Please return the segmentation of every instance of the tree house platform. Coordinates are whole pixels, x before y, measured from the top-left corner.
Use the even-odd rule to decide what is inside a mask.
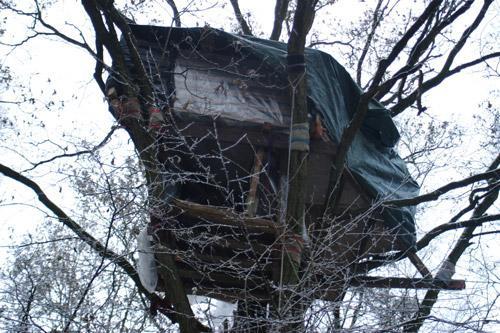
[[[251,298],[264,301],[269,299],[280,263],[288,234],[284,226],[282,213],[286,188],[288,145],[288,134],[282,129],[274,130],[268,126],[245,128],[232,127],[222,122],[194,123],[178,119],[172,114],[171,126],[162,133],[165,138],[180,137],[183,143],[163,142],[160,158],[165,162],[167,176],[183,179],[168,198],[169,204],[168,218],[151,229],[159,241],[154,250],[161,271],[163,254],[174,255],[179,274],[186,287],[194,294],[230,300]],[[433,279],[426,267],[414,253],[408,255],[421,274],[422,278],[372,277],[356,271],[357,264],[375,254],[404,250],[396,235],[384,225],[380,212],[383,208],[362,188],[348,169],[342,177],[342,191],[332,217],[323,215],[328,192],[328,184],[335,148],[332,143],[317,139],[310,142],[308,187],[303,190],[308,194],[306,222],[309,239],[306,243],[307,262],[305,268],[311,271],[309,278],[317,284],[310,297],[334,301],[346,287],[463,289],[466,285],[461,279],[445,282]],[[172,163],[172,150],[175,150],[177,158]],[[203,167],[211,173],[203,176]],[[199,178],[192,179],[193,173]],[[160,282],[158,289],[163,290]]]
[[[352,117],[362,92],[343,67],[326,53],[311,49],[305,50],[309,123],[302,123],[300,140],[308,141],[308,178],[304,188],[306,207],[304,225],[308,235],[295,235],[285,228],[284,218],[289,180],[295,176],[289,172],[291,105],[287,72],[287,48],[285,44],[246,36],[240,36],[209,28],[175,28],[129,25],[134,38],[134,50],[129,50],[124,39],[121,44],[132,79],[137,71],[145,73],[152,90],[151,96],[127,96],[135,85],[144,84],[111,72],[106,89],[114,114],[121,123],[124,116],[149,127],[149,133],[154,136],[155,164],[161,166],[155,172],[162,191],[150,198],[152,222],[148,230],[155,240],[155,254],[159,271],[172,269],[172,258],[185,285],[194,293],[224,298],[267,299],[280,284],[279,277],[283,257],[303,252],[302,269],[315,288],[309,288],[312,298],[335,299],[348,286],[462,288],[462,281],[441,283],[432,279],[430,272],[414,253],[409,252],[409,257],[421,275],[422,279],[378,278],[365,276],[367,272],[359,272],[360,263],[377,254],[410,249],[415,242],[414,207],[384,207],[383,200],[417,196],[419,186],[411,177],[403,161],[393,149],[400,136],[387,110],[375,100],[370,101],[368,113],[350,148],[335,200],[326,210],[332,191],[331,181],[337,143]],[[131,55],[139,56],[141,64],[137,64]],[[165,289],[160,282],[158,290]]]

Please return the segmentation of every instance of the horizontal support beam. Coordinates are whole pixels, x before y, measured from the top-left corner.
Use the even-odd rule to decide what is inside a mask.
[[[461,290],[465,289],[465,280],[451,280],[447,285],[440,280],[401,278],[371,277],[363,276],[351,281],[350,287],[381,288],[427,289],[456,290]],[[248,289],[243,289],[227,287],[198,286],[192,290],[198,295],[202,295],[219,299],[231,302],[250,297],[264,301],[270,301],[270,294],[265,292],[265,288],[260,287]],[[338,296],[342,293],[342,288],[337,289],[330,289],[318,292],[315,298],[321,299],[327,301],[338,301]],[[189,287],[197,284],[191,284],[187,283]]]
[[[197,295],[203,295],[229,301],[233,301],[250,297],[264,301],[268,301],[270,296],[266,291],[269,287],[265,281],[261,278],[250,279],[245,281],[236,276],[231,276],[221,273],[210,273],[205,276],[201,273],[186,269],[181,269],[179,272],[187,287],[194,288]],[[465,289],[465,280],[451,280],[447,283],[434,279],[403,278],[397,277],[385,277],[359,276],[352,279],[347,287],[378,288],[424,289],[455,290],[456,291]],[[347,286],[337,282],[339,286],[316,291],[311,297],[328,301],[338,301],[338,296],[344,291]]]
[[[279,235],[279,228],[273,221],[261,218],[248,217],[238,214],[231,209],[225,207],[221,207],[199,204],[174,198],[171,202],[171,205],[178,208],[188,215],[194,217],[202,219],[205,221],[230,227],[236,227],[248,230],[254,232],[261,232],[275,235]]]

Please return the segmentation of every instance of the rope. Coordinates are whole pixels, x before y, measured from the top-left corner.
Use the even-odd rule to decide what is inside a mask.
[[[308,121],[304,123],[297,123],[292,125],[290,136],[291,136],[290,142],[290,146],[291,150],[302,151],[309,151],[309,142],[310,138],[309,127]]]
[[[303,54],[288,54],[287,57],[287,70],[290,72],[300,72],[305,70],[306,66],[305,62],[305,58]]]

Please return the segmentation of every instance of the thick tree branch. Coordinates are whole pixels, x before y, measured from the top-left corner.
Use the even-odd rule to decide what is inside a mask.
[[[133,65],[136,72],[134,78],[139,84],[140,89],[138,97],[141,97],[147,106],[154,106],[155,102],[152,84],[141,59],[139,53],[136,48],[137,43],[128,23],[120,12],[112,5],[102,0],[97,0],[105,9],[104,14],[109,16],[108,18],[110,22],[108,25],[111,29],[112,24],[116,24],[122,33],[126,42]],[[148,115],[144,114],[146,123]]]
[[[124,83],[124,87],[126,90],[126,95],[131,96],[133,95],[136,89],[132,83],[130,73],[126,65],[125,59],[116,35],[107,30],[100,13],[97,9],[97,3],[93,0],[82,0],[82,4],[90,19],[94,28],[97,40],[103,44],[110,55],[114,65],[117,68],[116,75],[119,75],[119,79]]]
[[[376,7],[373,14],[372,22],[370,31],[367,37],[362,51],[357,63],[356,76],[356,81],[360,87],[362,85],[361,81],[362,77],[362,67],[370,46],[375,35],[375,33],[379,25],[383,18],[384,13],[380,10],[384,0],[378,0]]]
[[[167,3],[171,8],[173,12],[173,19],[176,27],[181,27],[180,13],[179,12],[174,0],[166,0]]]
[[[479,26],[485,17],[488,10],[493,1],[494,0],[484,0],[483,5],[473,21],[464,31],[459,39],[449,53],[441,69],[437,75],[427,81],[423,82],[421,86],[407,97],[403,99],[396,105],[391,108],[391,114],[393,117],[399,114],[414,103],[418,98],[422,94],[437,86],[447,78],[459,72],[464,69],[475,65],[493,57],[498,57],[498,52],[493,53],[462,65],[458,66],[453,69],[451,67],[456,57],[463,48],[470,36]]]
[[[494,52],[474,60],[464,63],[453,68],[449,70],[443,71],[439,73],[435,76],[428,80],[422,83],[420,87],[408,95],[391,108],[391,116],[395,117],[401,113],[413,104],[418,98],[419,94],[422,94],[428,91],[442,83],[446,79],[454,75],[459,73],[463,70],[477,65],[483,63],[490,59],[500,58],[500,52]]]
[[[151,223],[156,223],[165,217],[163,212],[167,211],[164,198],[165,186],[161,173],[162,167],[157,158],[157,143],[154,132],[148,131],[149,113],[151,108],[156,106],[152,84],[136,47],[137,43],[128,23],[124,17],[114,6],[112,1],[98,0],[81,0],[92,22],[97,36],[101,40],[113,59],[113,63],[116,69],[116,75],[124,89],[124,95],[130,98],[135,98],[141,102],[140,110],[142,116],[140,120],[132,117],[118,120],[128,131],[143,164],[148,187],[148,196],[152,212],[151,217]],[[206,331],[205,327],[195,320],[183,283],[179,275],[173,255],[169,254],[162,254],[162,263],[159,267],[159,273],[164,281],[166,289],[166,298],[173,306],[177,314],[176,318],[181,332],[191,332]],[[129,68],[115,30],[116,25],[120,31],[126,43],[133,68]]]
[[[291,141],[289,158],[288,179],[289,185],[287,194],[285,236],[282,243],[281,269],[274,272],[276,284],[280,286],[279,291],[275,296],[274,303],[276,315],[287,322],[281,327],[280,332],[299,332],[304,330],[303,316],[306,309],[305,302],[297,298],[301,278],[299,270],[302,257],[303,237],[306,233],[304,222],[305,208],[305,194],[303,190],[306,186],[307,174],[307,159],[309,148],[308,142],[304,144],[296,144],[303,138],[309,138],[309,130],[307,96],[306,68],[304,55],[306,38],[313,24],[317,0],[298,0],[294,16],[293,28],[288,41],[287,50],[287,70],[292,110],[291,129]],[[291,308],[283,304],[297,303]]]
[[[336,202],[340,197],[340,186],[339,186],[344,169],[348,152],[355,137],[362,125],[365,117],[369,110],[368,106],[371,100],[376,93],[387,85],[391,85],[395,81],[399,80],[400,76],[394,76],[379,86],[361,95],[360,97],[353,117],[343,132],[335,155],[335,159],[330,173],[329,182],[330,195],[325,199],[324,206],[324,218],[328,219],[335,208]],[[399,75],[405,75],[417,71],[418,67],[408,68],[404,72]]]
[[[243,34],[248,35],[253,35],[250,27],[244,18],[239,7],[239,5],[238,0],[230,0],[230,2],[232,6],[237,20],[240,26],[243,33]]]
[[[444,261],[437,275],[438,276],[446,276],[446,279],[451,279],[454,273],[454,268],[460,258],[467,248],[471,245],[470,241],[472,238],[477,227],[476,224],[465,228],[460,237],[448,256]],[[440,291],[439,289],[432,289],[427,291],[426,295],[420,305],[418,310],[413,317],[404,327],[404,332],[418,332],[422,326],[424,322],[429,316],[435,303],[437,302]],[[495,191],[490,192],[475,209],[472,215],[472,219],[477,219],[483,216],[486,212],[494,203],[498,197],[500,188],[496,187]],[[490,167],[489,170],[498,168],[500,161],[500,153]]]
[[[472,176],[459,181],[455,181],[441,187],[429,193],[412,198],[408,199],[385,201],[382,205],[399,207],[406,206],[414,206],[419,204],[425,202],[436,200],[442,195],[452,190],[467,186],[476,182],[486,180],[500,180],[500,169],[497,169],[489,171],[483,173]]]
[[[273,29],[271,34],[270,39],[278,41],[282,31],[283,22],[286,16],[288,8],[289,0],[276,0],[274,15]]]
[[[102,41],[99,35],[96,35],[95,40],[96,52],[96,56],[95,60],[96,62],[94,72],[94,78],[98,85],[103,95],[106,95],[105,88],[105,83],[102,77],[103,72],[104,68],[104,50]]]
[[[380,83],[389,66],[397,59],[400,54],[404,49],[410,40],[417,32],[426,21],[438,10],[442,0],[432,0],[428,5],[424,11],[415,21],[394,46],[389,54],[386,59],[381,60],[378,67],[376,72],[372,80],[369,90],[376,88]]]
[[[398,57],[410,40],[427,20],[438,10],[442,0],[433,0],[428,5],[424,11],[404,34],[401,38],[394,46],[387,58],[380,61],[375,75],[371,82],[370,87],[367,92],[361,95],[352,119],[347,127],[343,132],[338,146],[334,163],[330,176],[329,184],[330,194],[326,199],[324,204],[325,208],[324,216],[327,220],[330,214],[333,210],[339,197],[340,188],[339,184],[345,165],[347,154],[354,139],[358,131],[361,127],[368,110],[368,106],[371,99],[380,91],[393,84],[400,79],[419,70],[420,65],[412,66],[405,66],[391,78],[381,83],[387,69]]]
[[[434,15],[428,18],[426,24],[420,33],[420,35],[410,51],[406,64],[406,66],[415,66],[417,63],[426,61],[426,58],[422,59],[420,58],[424,53],[432,51],[432,46],[435,42],[436,37],[447,27],[469,10],[474,0],[468,0],[459,8],[454,12],[440,20],[436,17],[439,11]],[[375,97],[380,100],[389,92],[393,85],[390,85],[379,91]],[[400,91],[402,89],[407,77],[403,77],[401,81]],[[403,69],[400,69],[396,74],[400,73]],[[433,22],[437,19],[437,22]]]

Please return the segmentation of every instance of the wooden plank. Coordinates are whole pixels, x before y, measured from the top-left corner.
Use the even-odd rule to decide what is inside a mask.
[[[255,290],[264,289],[268,284],[267,279],[253,275],[245,276],[236,272],[231,272],[227,271],[226,273],[216,272],[201,272],[179,267],[178,271],[181,278],[189,285],[210,288],[220,288],[220,290],[229,289],[234,289],[239,290],[243,293],[251,293],[250,290]]]
[[[269,274],[271,271],[271,262],[266,262],[266,258],[262,258],[259,263],[255,259],[234,256],[230,257],[211,255],[197,253],[191,252],[192,253],[178,254],[175,257],[176,262],[184,264],[195,269],[206,267],[214,272],[219,272],[236,271],[243,272],[252,271],[256,273],[260,273]]]
[[[260,147],[267,148],[270,146],[274,149],[283,149],[283,153],[287,153],[289,144],[289,135],[288,128],[276,127],[270,127],[267,125],[258,125],[247,122],[248,126],[230,126],[223,121],[214,119],[210,121],[180,119],[176,119],[175,124],[180,134],[189,137],[202,138],[208,135],[207,140],[211,139],[215,140],[215,129],[217,129],[217,138],[219,142],[233,144],[237,142],[241,142],[241,144],[250,144],[255,148]],[[322,140],[311,140],[310,149],[310,153],[326,154],[331,156],[335,155],[336,145],[331,142],[326,142]],[[214,133],[214,137],[209,135]]]
[[[250,185],[246,201],[247,208],[246,211],[246,215],[253,218],[256,214],[258,206],[258,201],[257,192],[260,181],[261,172],[265,155],[265,149],[259,148],[254,157],[254,165],[251,172],[251,178]]]
[[[203,219],[204,221],[209,222],[218,223],[226,226],[243,228],[252,231],[273,234],[277,234],[279,231],[279,227],[273,221],[260,218],[255,218],[242,216],[238,214],[231,209],[224,207],[218,207],[199,204],[174,198],[171,202],[172,205],[180,209],[190,216]]]
[[[417,269],[424,278],[432,278],[432,275],[428,269],[415,252],[409,250],[408,254],[408,258]]]
[[[267,289],[265,281],[256,278],[242,280],[226,274],[215,273],[210,273],[205,276],[198,272],[181,269],[180,273],[187,288],[192,288],[192,293],[229,301],[234,301],[244,299],[248,299],[249,296],[259,300],[266,301],[270,301],[270,294],[265,290]],[[410,278],[388,277],[358,276],[350,281],[349,287],[378,288],[424,289],[435,289],[455,291],[463,290],[466,286],[464,280],[451,280],[448,284],[436,279],[422,279]],[[313,297],[327,301],[338,301],[338,295],[347,287],[342,283],[338,283],[338,287],[333,287],[317,291]]]
[[[207,136],[206,140],[215,139],[222,143],[228,143],[233,144],[237,142],[242,142],[239,144],[250,144],[255,147],[267,147],[272,141],[272,147],[277,148],[288,149],[289,139],[288,131],[283,128],[274,128],[267,132],[264,127],[249,123],[249,126],[229,126],[220,120],[215,120],[209,121],[207,116],[207,121],[199,120],[188,120],[180,119],[176,120],[176,125],[179,131],[179,134],[188,137],[203,138]],[[215,136],[215,130],[217,130],[217,134]]]

